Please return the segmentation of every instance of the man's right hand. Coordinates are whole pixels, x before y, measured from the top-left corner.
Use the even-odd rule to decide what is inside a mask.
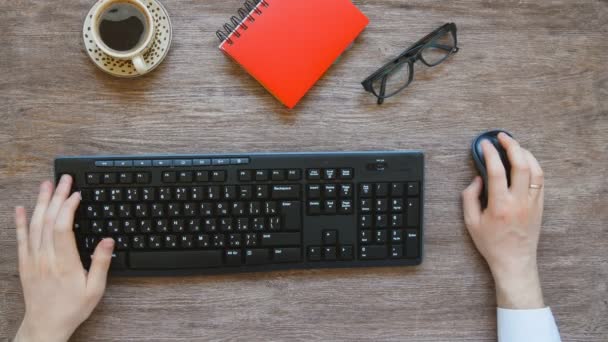
[[[498,138],[501,144],[506,150],[511,166],[511,185],[508,186],[505,170],[498,153],[491,143],[484,141],[482,147],[488,174],[488,204],[486,209],[482,209],[479,197],[483,188],[482,180],[478,175],[462,193],[465,224],[477,248],[488,263],[495,281],[498,307],[512,309],[526,309],[543,308],[544,304],[537,266],[537,248],[541,227],[543,207],[543,172],[538,162],[530,152],[520,147],[519,143],[504,133],[499,133]]]

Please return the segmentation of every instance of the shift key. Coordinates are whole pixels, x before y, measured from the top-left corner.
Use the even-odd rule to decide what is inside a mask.
[[[301,238],[300,233],[261,233],[261,242],[262,246],[267,247],[275,247],[297,245],[301,245]]]

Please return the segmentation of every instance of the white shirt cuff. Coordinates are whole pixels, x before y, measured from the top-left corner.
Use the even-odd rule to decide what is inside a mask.
[[[521,310],[516,310],[497,308],[497,320],[498,342],[561,342],[559,332],[552,313],[549,307],[541,309]]]

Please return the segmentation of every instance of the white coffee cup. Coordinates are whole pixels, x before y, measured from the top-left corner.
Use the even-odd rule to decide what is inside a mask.
[[[145,62],[144,55],[152,45],[155,37],[155,26],[154,17],[148,9],[141,1],[135,0],[102,0],[92,15],[91,22],[92,34],[92,38],[99,49],[109,56],[121,60],[131,60],[138,74],[142,75],[146,73],[150,70],[151,66]],[[139,32],[139,36],[136,41],[134,40]],[[143,33],[138,31],[143,28]]]

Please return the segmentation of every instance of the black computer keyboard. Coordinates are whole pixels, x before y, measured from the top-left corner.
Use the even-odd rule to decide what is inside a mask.
[[[310,268],[415,265],[422,261],[423,177],[423,154],[419,152],[392,152],[280,153],[225,155],[176,155],[103,157],[97,156],[56,158],[55,163],[56,178],[67,173],[74,177],[74,191],[81,191],[83,199],[76,217],[74,230],[83,263],[88,269],[91,255],[97,243],[104,237],[111,237],[117,242],[110,273],[128,275],[165,275]]]

